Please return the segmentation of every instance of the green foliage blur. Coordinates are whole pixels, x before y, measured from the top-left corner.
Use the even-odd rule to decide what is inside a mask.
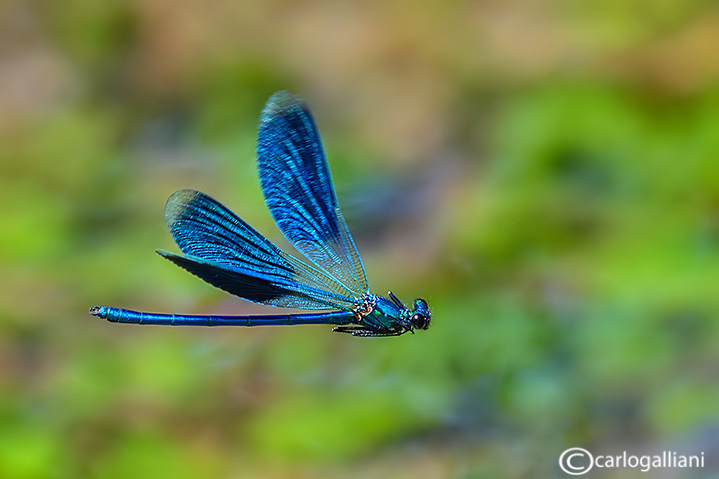
[[[700,0],[449,2],[202,2],[69,0],[62,2],[5,2],[0,8],[0,406],[0,477],[10,479],[63,478],[565,478],[556,463],[563,449],[580,446],[600,454],[677,452],[706,455],[707,467],[661,477],[716,477],[719,466],[719,46],[719,13],[714,2]],[[332,334],[327,327],[209,329],[115,325],[88,316],[95,303],[158,312],[237,314],[274,311],[230,297],[157,257],[155,247],[176,251],[163,219],[164,201],[174,190],[193,187],[217,198],[282,247],[288,247],[264,206],[254,163],[257,121],[265,99],[281,88],[301,94],[313,110],[325,144],[340,203],[357,240],[374,293],[391,290],[406,302],[425,297],[434,311],[431,329],[398,338],[368,340]],[[630,470],[592,471],[593,477],[659,477]]]

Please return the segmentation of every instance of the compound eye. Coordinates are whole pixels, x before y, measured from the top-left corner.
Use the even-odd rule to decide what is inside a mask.
[[[411,322],[413,326],[417,329],[427,329],[428,323],[426,318],[423,314],[417,313],[415,313],[412,317]]]

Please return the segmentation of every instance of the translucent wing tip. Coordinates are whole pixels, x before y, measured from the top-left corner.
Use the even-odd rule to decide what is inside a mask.
[[[197,196],[203,194],[198,191],[189,189],[184,189],[175,192],[168,198],[165,209],[165,215],[168,228],[171,229],[173,224],[184,215],[187,208]]]
[[[302,101],[300,97],[285,90],[274,93],[266,103],[261,115],[261,122],[267,122],[285,115],[288,111],[292,111],[296,109],[305,109]]]

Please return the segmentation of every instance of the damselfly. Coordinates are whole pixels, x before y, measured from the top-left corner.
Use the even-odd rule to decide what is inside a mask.
[[[278,227],[293,246],[310,261],[304,262],[284,252],[219,202],[199,191],[179,190],[168,199],[165,215],[168,227],[182,254],[156,250],[160,255],[214,286],[247,300],[273,306],[314,310],[318,312],[297,314],[232,316],[161,314],[141,312],[98,305],[90,309],[91,315],[119,323],[212,326],[240,326],[322,324],[338,325],[332,330],[364,337],[395,336],[419,329],[427,329],[432,318],[426,300],[416,299],[410,309],[390,291],[387,298],[370,293],[364,268],[356,246],[339,208],[319,134],[309,110],[299,98],[287,92],[277,92],[268,100],[261,115],[258,137],[257,154],[260,181],[266,203]]]

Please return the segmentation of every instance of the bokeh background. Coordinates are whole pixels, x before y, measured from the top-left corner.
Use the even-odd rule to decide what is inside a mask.
[[[568,478],[556,465],[561,451],[578,445],[598,454],[706,453],[704,470],[593,470],[586,478],[710,478],[719,473],[719,10],[711,0],[653,0],[381,2],[102,1],[68,0],[62,2],[7,0],[0,9],[0,478]],[[89,317],[87,309],[98,303],[162,313],[255,313],[271,309],[241,301],[207,285],[157,256],[154,248],[177,250],[164,224],[164,201],[175,189],[197,188],[219,199],[278,244],[287,246],[263,204],[255,167],[256,128],[263,101],[280,88],[301,94],[312,108],[324,140],[339,199],[362,254],[373,292],[392,290],[405,301],[424,296],[434,310],[430,330],[397,338],[366,340],[331,333],[327,327],[225,329],[118,326]]]

